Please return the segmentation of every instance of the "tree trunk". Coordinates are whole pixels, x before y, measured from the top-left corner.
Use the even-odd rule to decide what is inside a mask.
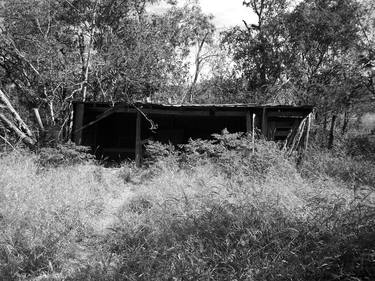
[[[28,137],[32,138],[33,135],[31,131],[26,124],[22,119],[18,113],[11,104],[4,92],[1,89],[0,92],[0,101],[4,103],[6,108],[8,109],[14,118],[17,122],[19,127],[25,132]]]
[[[101,0],[96,0],[93,12],[91,25],[91,29],[89,33],[89,41],[88,46],[85,46],[85,41],[84,36],[82,33],[83,39],[83,41],[81,38],[83,45],[82,47],[84,51],[83,54],[81,49],[82,63],[82,76],[83,80],[82,95],[82,101],[86,101],[87,94],[87,90],[89,74],[89,70],[92,53],[92,49],[94,41],[94,34],[96,21],[97,13],[97,7],[100,1]],[[85,54],[87,51],[86,57],[85,59]]]
[[[328,144],[327,148],[330,149],[332,149],[334,140],[334,130],[336,118],[336,115],[333,115],[331,120],[331,124],[329,136]]]
[[[191,104],[193,101],[194,89],[198,80],[199,75],[201,70],[201,66],[203,59],[202,57],[201,59],[201,53],[204,45],[206,41],[208,36],[211,33],[207,32],[206,33],[201,42],[198,42],[198,48],[197,53],[195,59],[195,68],[194,77],[190,86],[187,93],[185,94],[181,100],[181,104],[183,104],[186,97],[187,96],[189,96],[190,102]]]
[[[45,130],[42,120],[39,113],[39,109],[37,108],[33,108],[34,114],[37,121],[38,125],[42,132],[46,131]]]
[[[344,114],[344,118],[343,123],[342,130],[341,134],[344,135],[346,133],[348,125],[349,119],[349,115],[347,110],[345,110]]]
[[[2,120],[5,125],[6,126],[22,140],[28,147],[33,148],[34,148],[36,142],[31,138],[29,137],[16,126],[8,119],[2,114],[0,114],[0,120]]]
[[[327,129],[327,114],[325,111],[324,116],[323,125],[324,133]]]

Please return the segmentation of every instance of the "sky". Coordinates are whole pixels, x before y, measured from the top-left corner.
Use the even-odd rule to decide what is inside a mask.
[[[249,23],[256,23],[256,16],[251,11],[251,9],[246,7],[242,5],[243,0],[198,0],[202,9],[206,14],[210,14],[214,16],[213,21],[216,27],[219,31],[223,29],[237,25],[244,26],[242,19]],[[152,12],[163,12],[167,7],[166,3],[160,2],[152,6]],[[179,5],[183,5],[186,0],[178,0]]]
[[[256,17],[251,11],[251,9],[246,7],[242,5],[243,0],[200,0],[200,4],[204,12],[210,14],[214,15],[214,22],[217,28],[220,29],[230,27],[236,25],[243,25],[242,19],[249,23],[253,23],[256,22]]]

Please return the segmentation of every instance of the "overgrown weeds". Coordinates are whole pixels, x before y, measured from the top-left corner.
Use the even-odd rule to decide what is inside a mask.
[[[287,158],[275,143],[256,140],[255,147],[247,136],[223,133],[210,141],[195,140],[177,149],[152,142],[148,147],[150,156],[147,166],[140,170],[126,165],[119,169],[105,169],[94,164],[74,164],[38,171],[38,157],[31,155],[10,155],[2,157],[0,168],[2,230],[0,240],[0,271],[5,280],[13,280],[37,277],[41,280],[373,280],[375,276],[375,248],[373,242],[375,231],[374,199],[371,193],[374,187],[370,171],[359,175],[360,166],[350,166],[351,162],[363,160],[323,151],[311,150],[298,170],[293,158]],[[365,187],[369,192],[359,197],[359,190]],[[347,165],[352,171],[344,172]]]
[[[38,154],[38,163],[43,167],[48,168],[52,168],[62,166],[73,166],[71,165],[86,163],[94,160],[94,156],[89,153],[90,148],[83,146],[77,146],[73,143],[68,143],[66,144],[58,144],[53,147],[45,147],[41,148]]]

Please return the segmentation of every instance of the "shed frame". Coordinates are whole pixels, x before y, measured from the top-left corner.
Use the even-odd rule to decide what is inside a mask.
[[[107,155],[127,155],[135,159],[137,166],[142,163],[142,144],[145,138],[149,137],[152,131],[157,140],[167,140],[177,144],[181,139],[183,144],[188,138],[202,135],[206,139],[214,132],[219,133],[216,129],[229,127],[231,133],[238,132],[251,132],[254,123],[257,130],[268,140],[284,140],[296,130],[302,120],[308,116],[313,110],[313,106],[267,105],[245,104],[201,104],[179,105],[148,103],[137,102],[133,104],[123,103],[88,102],[74,101],[73,106],[73,126],[71,139],[78,145],[91,146],[93,150],[98,156]],[[117,139],[124,138],[125,145],[115,144]],[[105,135],[112,139],[113,143],[107,141]],[[193,126],[197,126],[199,133],[194,131]],[[161,123],[158,128],[152,123]],[[204,131],[205,127],[207,129],[206,136]],[[130,132],[124,134],[124,130]]]

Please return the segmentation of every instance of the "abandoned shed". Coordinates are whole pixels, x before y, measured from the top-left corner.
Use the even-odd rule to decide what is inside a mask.
[[[90,146],[97,156],[108,156],[112,158],[134,158],[139,165],[142,155],[142,145],[146,139],[177,144],[187,143],[190,138],[209,139],[213,133],[219,133],[226,128],[230,133],[241,132],[251,132],[253,128],[260,132],[269,140],[284,140],[297,129],[302,120],[312,112],[312,106],[280,106],[241,104],[219,104],[180,105],[141,103],[130,104],[120,103],[116,104],[93,102],[74,102],[74,114],[72,140],[78,145]]]

